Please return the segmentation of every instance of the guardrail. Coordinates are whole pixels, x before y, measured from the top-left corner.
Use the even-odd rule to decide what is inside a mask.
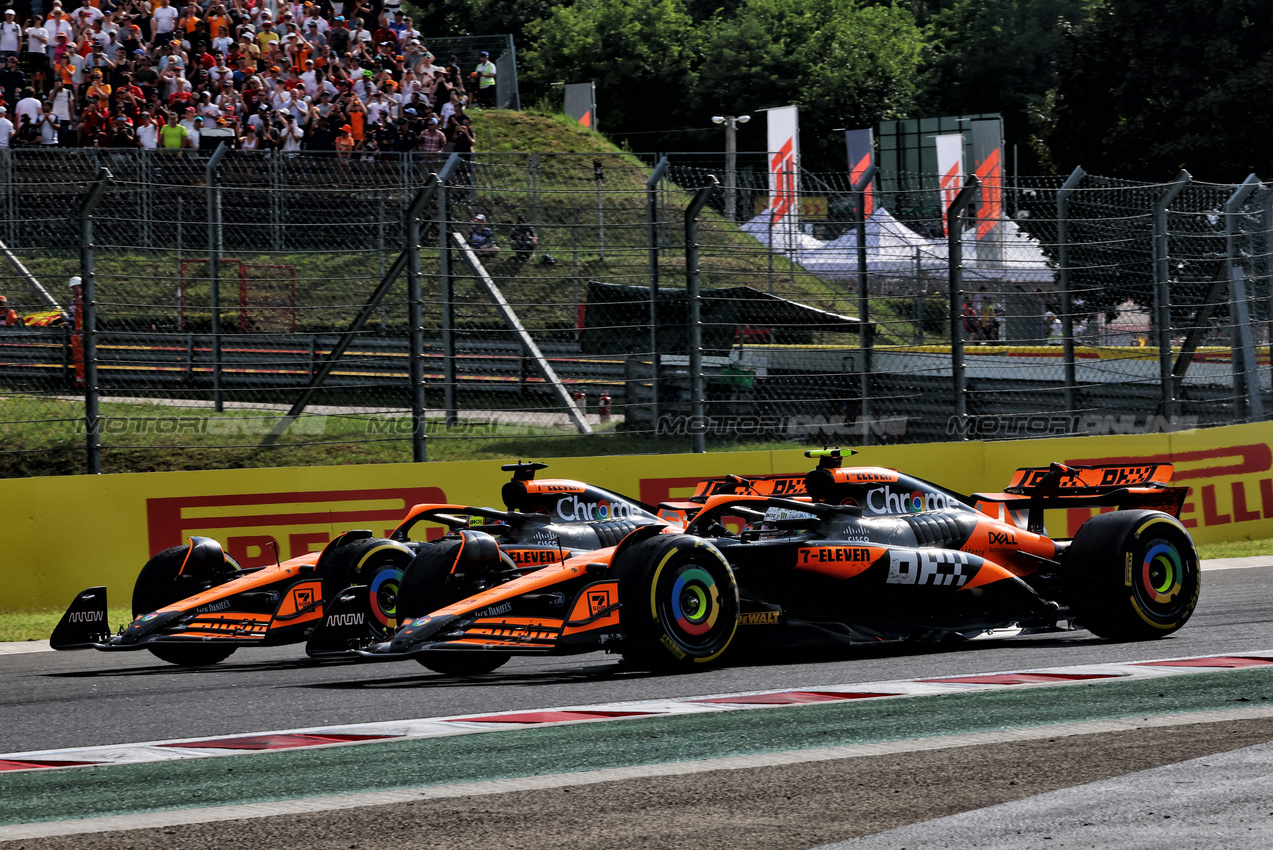
[[[102,389],[137,387],[132,375],[145,372],[147,387],[160,388],[200,388],[212,386],[213,350],[211,334],[187,333],[99,331],[97,347],[99,380]],[[224,335],[221,346],[222,384],[228,388],[248,389],[302,387],[308,384],[323,359],[339,341],[338,335],[293,333],[282,339],[266,335]],[[6,381],[31,381],[74,386],[74,366],[70,330],[13,328],[0,332],[0,373]],[[457,383],[493,391],[522,392],[550,392],[519,345],[484,340],[478,345],[457,344]],[[409,384],[407,338],[366,336],[353,345],[325,383],[328,388],[377,387],[400,390]],[[624,380],[624,356],[581,356],[577,346],[547,343],[540,346],[564,383],[621,393]],[[442,344],[437,340],[425,342],[425,379],[435,385],[444,380]]]

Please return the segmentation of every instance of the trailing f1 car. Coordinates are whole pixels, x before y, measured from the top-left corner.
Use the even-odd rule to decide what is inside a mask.
[[[323,600],[352,585],[370,586],[375,596],[364,630],[369,640],[392,633],[397,625],[394,612],[397,587],[404,566],[413,558],[413,551],[401,543],[371,539],[370,533],[349,532],[333,539],[323,551],[262,568],[244,569],[212,538],[190,537],[187,545],[172,547],[152,557],[141,570],[135,582],[132,597],[133,620],[113,635],[107,620],[107,588],[93,587],[78,594],[50,637],[53,649],[147,650],[164,661],[185,666],[218,664],[243,646],[268,646],[303,642],[323,614]]]
[[[540,568],[529,571],[492,527],[461,528],[418,554],[405,571],[397,608],[403,624],[384,640],[357,628],[370,611],[371,594],[358,586],[338,595],[306,646],[311,657],[354,656],[374,660],[415,659],[432,670],[453,674],[489,673],[515,655],[560,655],[605,649],[647,668],[695,669],[716,662],[732,647],[803,648],[915,640],[967,639],[996,630],[1047,631],[1082,627],[1111,640],[1163,638],[1183,626],[1197,605],[1200,585],[1199,557],[1188,533],[1177,518],[1188,488],[1169,487],[1171,464],[1019,469],[1004,492],[964,495],[888,468],[843,466],[839,449],[806,452],[820,462],[806,477],[777,476],[753,483],[738,477],[703,484],[689,501],[659,505],[658,512],[676,522],[646,522],[599,551],[566,550]],[[1043,527],[1046,509],[1104,507],[1072,539],[1050,538]]]
[[[446,504],[415,505],[388,539],[373,537],[371,531],[348,531],[332,540],[322,551],[261,568],[244,569],[211,538],[197,537],[153,556],[137,577],[132,594],[132,621],[112,635],[107,619],[107,588],[91,587],[78,595],[49,639],[53,649],[148,650],[160,659],[179,665],[195,666],[219,663],[241,647],[290,644],[305,641],[324,614],[324,602],[354,584],[367,588],[365,607],[355,614],[340,615],[348,633],[366,641],[384,640],[395,632],[401,615],[397,608],[406,569],[434,546],[412,531],[430,525],[457,529],[461,539],[475,539],[475,548],[497,540],[492,552],[504,571],[534,570],[597,549],[612,547],[635,529],[684,521],[684,513],[671,508],[666,520],[637,500],[572,480],[534,481],[534,473],[545,464],[519,463],[503,466],[514,478],[503,486],[506,510]],[[712,479],[702,487],[729,490],[737,486],[728,479]],[[415,596],[416,571],[405,589]],[[470,587],[480,588],[482,579],[473,575]]]

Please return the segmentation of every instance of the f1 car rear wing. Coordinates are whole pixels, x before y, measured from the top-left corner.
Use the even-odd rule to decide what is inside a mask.
[[[1175,471],[1173,465],[1163,463],[1082,467],[1072,467],[1053,462],[1048,468],[1019,468],[1003,493],[973,493],[977,509],[990,514],[1006,509],[1016,518],[1027,512],[1027,530],[1043,534],[1043,513],[1046,509],[1088,507],[1114,507],[1120,510],[1144,508],[1162,511],[1178,518],[1190,488],[1166,486]]]
[[[744,477],[733,475],[703,479],[699,481],[693,494],[684,499],[663,501],[658,504],[658,514],[664,520],[684,525],[693,519],[711,497],[721,495],[773,496],[787,498],[807,497],[805,474],[770,474]]]
[[[1047,491],[1054,490],[1077,494],[1086,493],[1105,492],[1113,488],[1128,487],[1160,486],[1169,483],[1174,473],[1174,465],[1165,463],[1157,463],[1137,465],[1119,465],[1092,467],[1073,467],[1053,462],[1049,467],[1017,469],[1005,492],[1027,494],[1035,491]]]

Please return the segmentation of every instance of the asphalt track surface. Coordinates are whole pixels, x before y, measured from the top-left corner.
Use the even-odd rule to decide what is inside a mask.
[[[581,725],[438,742],[329,748],[315,754],[272,753],[148,768],[130,766],[0,774],[0,840],[6,825],[147,809],[147,799],[180,790],[184,807],[266,800],[235,819],[76,835],[17,839],[5,845],[35,848],[360,847],[735,847],[802,848],[847,841],[846,847],[1136,847],[1160,845],[1266,847],[1273,843],[1273,791],[1267,786],[1273,738],[1273,672],[1250,670],[1188,676],[1156,684],[1098,683],[954,697],[926,697],[872,706],[798,706],[686,721],[651,720]],[[1273,567],[1207,571],[1199,609],[1187,627],[1167,640],[1134,644],[1107,643],[1080,632],[928,649],[853,651],[802,659],[751,659],[695,675],[656,677],[625,669],[609,656],[514,661],[493,676],[467,681],[435,675],[414,664],[311,665],[298,647],[241,652],[215,669],[183,672],[141,653],[47,653],[0,655],[0,753],[351,723],[1065,666],[1273,650]],[[330,811],[288,811],[287,799],[328,795]],[[67,816],[58,808],[81,795],[83,810]]]

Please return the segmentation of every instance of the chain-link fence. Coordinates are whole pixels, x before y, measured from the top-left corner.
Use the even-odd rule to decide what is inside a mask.
[[[325,457],[400,460],[460,456],[476,441],[518,452],[701,450],[708,441],[871,443],[1150,431],[1262,419],[1270,400],[1272,194],[1261,185],[1141,184],[1081,174],[970,189],[950,216],[932,177],[910,175],[907,198],[853,186],[848,174],[801,174],[799,205],[786,217],[770,212],[763,158],[741,154],[731,193],[718,184],[721,168],[687,157],[640,158],[611,154],[486,154],[432,160],[418,156],[52,150],[0,152],[0,286],[27,324],[0,328],[0,473],[311,462]],[[82,310],[67,283],[82,278]]]

